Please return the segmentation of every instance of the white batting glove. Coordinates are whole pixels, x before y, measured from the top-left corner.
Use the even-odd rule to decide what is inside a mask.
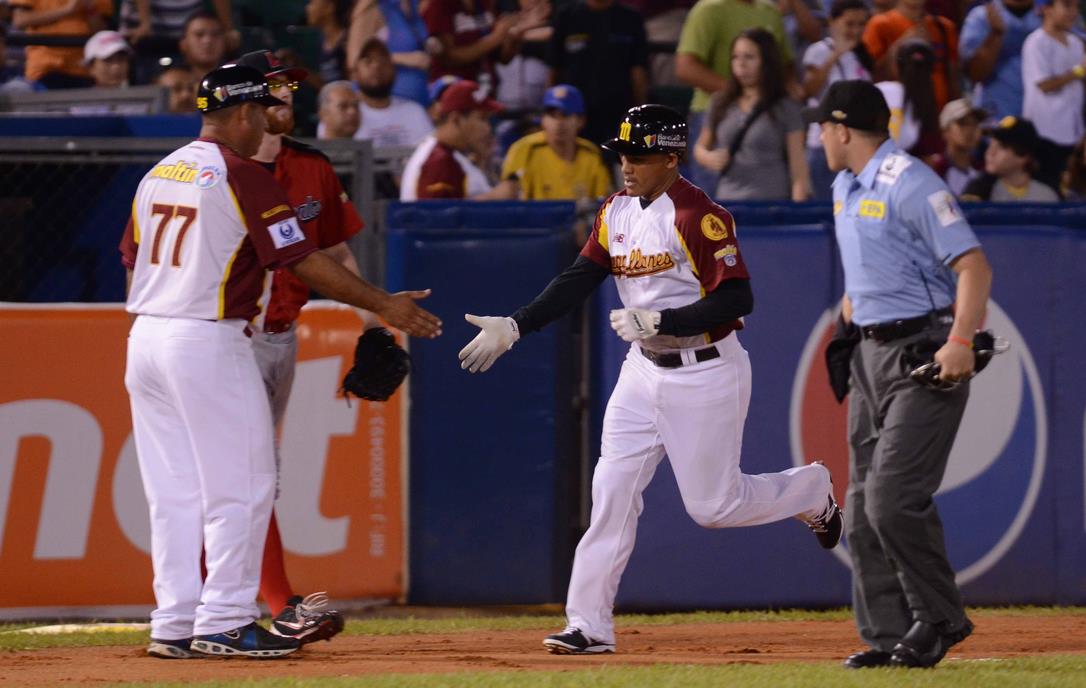
[[[520,337],[516,321],[509,317],[494,317],[465,314],[466,321],[479,327],[481,331],[459,353],[461,368],[473,373],[487,371],[501,355],[510,349]]]
[[[610,322],[612,327],[624,341],[631,342],[641,340],[656,335],[659,330],[661,316],[660,312],[640,309],[618,309],[610,311]]]

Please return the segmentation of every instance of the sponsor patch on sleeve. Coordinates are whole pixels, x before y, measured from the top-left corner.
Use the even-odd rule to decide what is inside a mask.
[[[940,190],[929,195],[927,199],[942,227],[947,227],[963,220],[964,218],[953,197],[947,190]]]
[[[721,260],[729,267],[734,267],[737,263],[737,258],[738,250],[736,246],[732,245],[728,245],[714,253],[714,258]]]
[[[276,249],[281,249],[304,240],[304,236],[295,217],[291,217],[283,221],[272,224],[267,228],[270,234],[274,245]]]
[[[285,204],[281,204],[275,207],[274,207],[269,210],[265,211],[261,214],[261,218],[266,220],[274,216],[283,212],[291,212],[291,207]]]

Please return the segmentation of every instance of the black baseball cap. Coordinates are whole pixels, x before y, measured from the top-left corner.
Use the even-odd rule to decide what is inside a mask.
[[[631,108],[619,126],[618,136],[604,143],[603,147],[621,155],[636,155],[677,153],[682,156],[687,150],[688,127],[685,118],[671,107],[655,104],[647,104]]]
[[[1030,120],[1012,116],[1005,116],[995,126],[986,130],[990,136],[1019,155],[1036,155],[1036,150],[1040,142],[1038,133],[1034,125]]]
[[[280,106],[286,104],[270,94],[268,82],[263,74],[253,67],[231,63],[212,70],[201,80],[197,92],[197,110],[204,113],[215,111],[249,102],[254,102],[267,106]]]
[[[818,106],[804,108],[803,113],[803,120],[809,124],[819,124],[825,122],[841,124],[853,129],[882,133],[888,130],[890,112],[883,94],[873,83],[863,80],[843,80],[832,83]]]
[[[235,64],[248,66],[258,70],[266,77],[281,76],[293,81],[303,81],[308,77],[308,72],[305,68],[285,66],[270,50],[259,50],[244,54],[236,60]]]

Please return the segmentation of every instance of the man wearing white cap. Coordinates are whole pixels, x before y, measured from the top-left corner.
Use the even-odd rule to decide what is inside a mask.
[[[96,86],[102,88],[118,88],[127,85],[130,60],[132,50],[122,35],[116,31],[104,30],[96,33],[85,43],[83,63],[87,66]]]
[[[987,117],[987,112],[981,108],[976,107],[969,98],[960,98],[949,102],[940,112],[939,123],[946,146],[943,152],[936,155],[930,163],[932,167],[947,184],[953,194],[959,198],[969,182],[981,176],[983,169],[983,160],[976,152],[981,139],[981,125]]]

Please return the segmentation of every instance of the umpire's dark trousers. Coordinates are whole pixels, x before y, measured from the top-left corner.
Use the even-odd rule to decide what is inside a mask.
[[[948,334],[947,327],[936,327],[919,334],[888,342],[866,339],[857,346],[852,358],[849,416],[850,477],[845,514],[848,543],[853,569],[853,604],[860,636],[871,647],[889,652],[916,620],[933,623],[944,632],[955,630],[966,621],[962,601],[946,554],[943,529],[933,497],[941,482],[968,397],[967,382],[950,391],[931,390],[908,379],[911,367],[902,356],[907,345],[927,337],[942,342]]]

